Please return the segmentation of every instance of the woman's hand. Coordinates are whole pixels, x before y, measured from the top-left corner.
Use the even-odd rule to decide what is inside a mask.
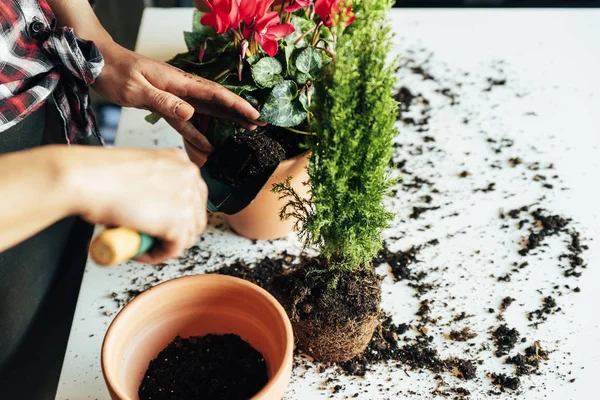
[[[76,201],[72,213],[79,215],[90,223],[112,226],[125,226],[161,239],[161,245],[138,259],[142,262],[156,263],[178,256],[186,249],[194,245],[198,236],[205,230],[207,219],[206,205],[207,199],[207,189],[197,166],[189,161],[185,154],[177,149],[159,150],[90,148],[79,146],[73,146],[67,149],[57,146],[61,152],[61,169],[67,177],[68,191]]]
[[[255,129],[260,113],[245,100],[216,83],[182,71],[163,62],[157,61],[130,51],[110,41],[97,43],[105,59],[104,69],[93,86],[104,98],[123,106],[147,109],[159,114],[186,139],[201,151],[209,152],[213,149],[206,138],[187,121],[196,113],[204,114],[231,120],[248,129]]]

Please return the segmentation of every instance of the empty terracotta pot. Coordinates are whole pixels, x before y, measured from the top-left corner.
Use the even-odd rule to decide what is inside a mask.
[[[263,240],[278,239],[286,236],[292,231],[296,220],[292,218],[282,221],[279,216],[280,211],[287,201],[279,199],[279,195],[271,191],[273,184],[282,182],[291,176],[291,184],[295,191],[303,198],[308,198],[309,187],[304,183],[308,181],[308,174],[307,170],[309,159],[309,151],[296,157],[283,161],[251,204],[240,212],[233,215],[225,215],[225,219],[233,230],[240,235],[250,239]],[[201,167],[206,161],[207,154],[200,151],[189,142],[184,141],[185,149],[191,161]]]
[[[187,276],[162,283],[137,296],[117,316],[108,329],[102,348],[102,370],[112,400],[137,400],[139,387],[150,362],[177,336],[183,337],[235,333],[263,354],[267,364],[269,380],[266,386],[251,399],[272,400],[281,400],[290,378],[293,359],[293,334],[290,322],[282,306],[265,290],[242,279],[217,274]]]

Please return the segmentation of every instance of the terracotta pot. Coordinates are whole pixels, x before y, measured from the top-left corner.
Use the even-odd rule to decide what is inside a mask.
[[[273,184],[281,182],[291,176],[291,185],[302,198],[308,198],[309,187],[303,183],[308,182],[308,174],[307,170],[309,159],[309,151],[296,157],[283,161],[251,204],[240,212],[233,215],[225,215],[225,219],[233,230],[240,235],[249,239],[264,240],[276,239],[284,237],[292,231],[296,220],[292,219],[283,220],[279,219],[279,212],[286,203],[286,200],[280,200],[279,195],[271,191]],[[188,142],[184,141],[185,149],[191,161],[201,167],[206,161],[207,154],[200,151]]]
[[[137,400],[139,387],[149,363],[178,335],[183,337],[233,333],[245,340],[263,355],[266,361],[269,375],[269,382],[253,399],[273,400],[282,398],[290,378],[293,359],[293,336],[291,324],[283,308],[268,292],[257,286],[241,279],[216,274],[187,276],[160,284],[139,295],[120,312],[110,326],[105,337],[102,350],[102,369],[112,400]]]

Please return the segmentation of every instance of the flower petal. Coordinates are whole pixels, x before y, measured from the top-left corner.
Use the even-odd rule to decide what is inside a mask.
[[[274,57],[276,54],[278,50],[278,44],[277,40],[268,37],[268,36],[264,35],[260,37],[260,43],[263,49],[270,57]]]
[[[201,18],[201,24],[205,26],[208,26],[212,28],[216,31],[218,31],[216,18],[216,14],[212,13],[206,13],[208,14],[204,14]]]
[[[204,2],[211,11],[214,12],[214,8],[213,3],[211,0],[203,0]]]
[[[249,24],[255,16],[257,4],[256,0],[236,0],[239,1],[239,16],[241,20]]]
[[[297,11],[302,8],[304,7],[297,2],[295,2],[295,3],[291,5],[286,7],[284,10],[289,13],[293,13]]]
[[[278,38],[282,38],[294,32],[295,30],[294,26],[290,24],[279,24],[281,25],[273,26],[269,27],[267,33],[268,35],[272,35]]]
[[[273,4],[274,0],[258,0],[257,6],[256,9],[256,13],[258,18],[264,16],[267,11],[271,6]]]

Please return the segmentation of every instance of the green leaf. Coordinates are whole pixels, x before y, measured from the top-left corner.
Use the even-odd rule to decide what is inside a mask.
[[[247,91],[253,91],[257,89],[257,87],[253,85],[245,84],[247,85],[240,85],[222,84],[222,86],[236,94],[239,95]]]
[[[296,59],[296,67],[299,71],[308,75],[313,78],[320,76],[322,69],[323,64],[321,55],[320,51],[312,47],[308,47],[301,52]]]
[[[296,30],[286,37],[285,40],[288,44],[293,46],[293,44],[302,34],[310,29],[315,26],[315,22],[295,15],[293,15],[290,22]],[[312,38],[312,33],[311,33],[297,43],[297,47],[305,47],[307,44],[307,39]]]
[[[248,57],[246,60],[251,67],[253,65],[261,59],[261,56],[259,55],[255,55]]]
[[[293,54],[296,49],[294,46],[290,44],[286,44],[284,48],[285,57],[286,65],[286,71],[288,75],[292,74],[294,69],[293,58]]]
[[[271,88],[282,83],[284,79],[281,75],[282,69],[281,63],[276,59],[269,57],[264,57],[250,67],[253,79],[259,87]]]
[[[189,51],[200,48],[201,45],[205,39],[205,36],[197,32],[190,32],[184,31],[186,32],[183,32],[186,45]]]
[[[324,39],[328,41],[332,41],[333,40],[333,36],[331,32],[330,28],[323,26],[321,30],[321,34],[320,36]]]
[[[232,122],[215,118],[211,118],[211,122],[206,132],[202,132],[211,144],[217,148],[223,145],[228,137],[236,133],[236,129],[234,124]]]
[[[204,36],[215,36],[216,34],[213,28],[201,24],[201,20],[202,16],[207,13],[198,10],[194,10],[192,32],[200,34]]]
[[[276,126],[283,127],[291,127],[296,126],[303,122],[307,113],[298,99],[298,89],[296,84],[292,81],[286,81],[274,87],[267,99],[261,111],[261,120]]]
[[[258,109],[260,105],[260,103],[257,98],[256,98],[250,94],[246,93],[245,93],[241,96],[246,100],[254,107]]]
[[[295,79],[296,81],[299,85],[303,85],[306,84],[307,81],[311,79],[310,75],[306,74],[302,72],[297,72]]]
[[[152,114],[148,114],[144,119],[149,123],[154,125],[155,124],[162,118],[161,115],[160,115],[156,113],[150,113]]]
[[[311,86],[308,90],[308,94],[307,96],[307,91],[305,90],[302,91],[299,97],[299,101],[307,112],[309,112],[311,107],[310,107],[308,99],[308,96],[313,97],[314,93],[314,88],[315,87]],[[312,100],[311,103],[312,105]]]

